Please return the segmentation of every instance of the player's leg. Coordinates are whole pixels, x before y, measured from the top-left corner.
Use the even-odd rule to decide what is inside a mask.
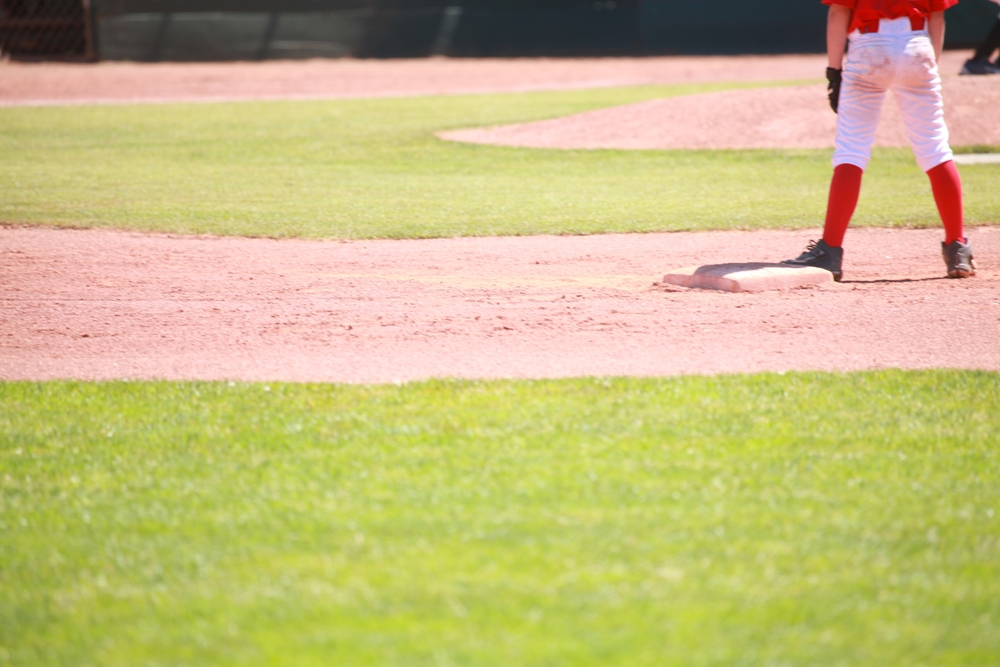
[[[823,241],[832,248],[840,248],[858,201],[863,173],[870,160],[873,145],[891,71],[875,67],[873,63],[886,61],[885,46],[879,43],[853,43],[846,63],[838,115],[835,148],[833,159],[834,173],[831,185],[824,228]]]
[[[991,31],[985,40],[978,48],[973,56],[973,60],[989,61],[994,52],[1000,49],[1000,17],[995,22]]]
[[[1000,57],[993,63],[989,62],[993,52],[1000,48],[1000,18],[998,18],[988,36],[975,52],[972,58],[965,62],[960,73],[964,75],[991,75],[1000,74]]]
[[[919,166],[929,177],[937,206],[945,229],[945,243],[964,239],[964,223],[961,180],[953,161],[953,155],[950,148],[948,132],[943,115],[939,79],[937,85],[912,85],[895,89],[894,93],[901,112],[910,142]]]
[[[842,277],[843,240],[859,199],[863,172],[869,162],[887,86],[886,79],[892,72],[876,68],[871,64],[883,60],[880,45],[853,43],[844,70],[838,111],[837,132],[833,160],[834,172],[830,188],[822,241],[810,245],[799,257],[783,262],[791,265],[814,266],[830,270],[838,282]]]
[[[823,241],[832,248],[841,248],[846,231],[855,211],[860,193],[863,175],[863,169],[853,164],[845,163],[836,166],[831,181],[824,224]]]
[[[965,236],[962,185],[949,143],[949,134],[944,118],[940,78],[929,39],[915,38],[908,44],[897,84],[892,89],[900,110],[913,151],[919,165],[928,174],[938,211],[945,229],[945,238],[942,246],[949,277],[966,277],[973,274],[971,249]]]
[[[953,160],[948,160],[927,171],[937,208],[945,229],[945,244],[957,241],[967,242],[964,232],[964,218],[962,185],[960,176]]]
[[[843,163],[835,167],[829,193],[823,236],[819,242],[811,243],[802,254],[795,258],[782,262],[791,265],[813,266],[831,271],[838,282],[842,279],[843,240],[859,198],[863,173],[863,169],[853,164]]]
[[[975,267],[970,243],[964,234],[962,187],[960,176],[953,160],[949,160],[927,171],[938,210],[945,227],[945,239],[942,243],[942,252],[948,276],[952,278],[965,278],[975,274]]]

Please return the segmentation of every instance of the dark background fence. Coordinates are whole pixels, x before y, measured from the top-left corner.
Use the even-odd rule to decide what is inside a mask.
[[[25,59],[53,58],[152,61],[246,60],[346,56],[369,58],[445,56],[458,57],[597,56],[821,52],[824,48],[826,7],[812,0],[0,0],[0,51],[6,56]],[[988,0],[964,0],[948,13],[948,47],[972,47],[989,32],[998,8]]]
[[[0,0],[0,54],[26,59],[44,59],[61,58],[80,59],[95,58],[96,54],[92,40],[95,32],[88,2],[80,0]]]

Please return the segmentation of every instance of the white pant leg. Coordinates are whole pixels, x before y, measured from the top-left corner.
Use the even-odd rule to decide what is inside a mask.
[[[931,41],[925,34],[910,38],[903,47],[896,79],[892,90],[906,128],[907,135],[918,164],[924,172],[954,158],[949,143],[949,134],[944,118],[940,78]]]
[[[833,165],[851,164],[865,170],[871,158],[872,147],[884,99],[895,69],[891,50],[873,35],[856,39],[852,36],[847,61],[844,66],[843,81],[838,108],[837,129]]]

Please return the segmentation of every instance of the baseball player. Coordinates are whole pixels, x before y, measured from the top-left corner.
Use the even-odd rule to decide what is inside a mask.
[[[937,64],[944,38],[944,10],[956,4],[959,0],[821,0],[829,7],[827,35],[829,96],[831,106],[838,115],[832,179],[822,241],[810,243],[805,252],[784,264],[814,266],[831,271],[838,282],[842,277],[843,239],[858,200],[863,173],[869,161],[885,93],[891,90],[900,109],[917,163],[927,173],[946,234],[942,249],[948,277],[963,278],[974,275],[972,250],[964,231],[961,179],[955,166],[944,119],[940,77]],[[849,39],[850,49],[844,64],[845,45]]]

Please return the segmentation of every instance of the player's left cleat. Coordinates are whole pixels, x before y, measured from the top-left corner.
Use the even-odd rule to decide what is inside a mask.
[[[830,247],[825,241],[821,240],[817,242],[811,241],[804,252],[794,259],[785,260],[780,263],[795,266],[810,266],[824,269],[831,272],[836,282],[840,282],[842,278],[842,267],[843,249]]]
[[[948,244],[942,243],[942,254],[947,267],[947,275],[951,278],[966,278],[975,275],[975,264],[972,253],[971,245],[966,238],[965,244],[958,240],[953,241]]]

